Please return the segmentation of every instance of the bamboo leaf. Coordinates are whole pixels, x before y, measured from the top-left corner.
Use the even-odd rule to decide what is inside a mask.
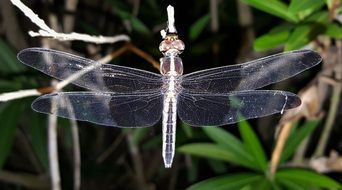
[[[232,153],[228,151],[223,147],[216,144],[210,143],[194,143],[190,144],[184,145],[178,148],[177,150],[181,152],[190,154],[203,157],[220,160],[234,163],[235,164],[243,166],[250,168],[256,169],[256,166],[250,164],[240,159],[237,155]]]
[[[194,40],[198,38],[198,37],[204,29],[208,24],[210,20],[210,16],[211,15],[207,14],[205,15],[200,18],[194,23],[190,26],[190,30],[189,35],[190,40]]]
[[[242,121],[238,123],[239,127],[240,133],[244,142],[244,144],[246,148],[250,153],[254,159],[254,162],[260,171],[265,171],[267,168],[267,162],[266,155],[256,134],[254,133],[249,124],[247,121]]]
[[[341,184],[334,180],[328,177],[311,171],[300,169],[284,169],[279,171],[276,174],[276,179],[279,180],[285,180],[283,179],[294,182],[293,183],[305,186],[308,188],[310,187],[314,187],[329,188],[329,189],[334,188],[342,188]]]
[[[301,128],[296,130],[288,139],[285,147],[281,157],[281,163],[285,162],[289,157],[291,157],[303,140],[308,136],[315,130],[318,125],[319,121],[307,121]]]
[[[212,140],[220,145],[236,157],[239,157],[242,162],[248,163],[248,165],[254,165],[252,156],[251,155],[245,148],[242,142],[237,138],[231,134],[218,127],[203,127],[204,132],[209,136]],[[254,166],[252,169],[255,168]]]
[[[279,25],[281,26],[277,26],[274,28],[268,33],[257,38],[254,42],[254,49],[257,51],[262,51],[274,48],[280,45],[284,44],[290,35],[291,31],[293,27],[292,25]]]
[[[288,40],[285,46],[285,51],[294,50],[294,49],[298,49],[306,45],[311,41],[317,37],[317,35],[324,33],[326,30],[327,25],[328,21],[328,16],[327,12],[325,12],[321,11],[309,17],[301,24],[296,27],[293,32],[288,39]]]
[[[308,9],[310,14],[311,13],[315,10],[319,9],[321,7],[325,4],[325,2],[321,0],[291,0],[291,2],[288,10],[294,14],[295,14],[299,12],[307,12]]]
[[[185,189],[187,190],[214,190],[212,189],[219,190],[236,189],[240,189],[263,178],[264,177],[254,173],[242,173],[238,174],[232,175],[227,175],[208,179],[192,185],[189,187]]]
[[[12,102],[0,105],[0,119],[1,123],[0,130],[0,170],[1,170],[7,158],[10,153],[15,137],[18,121],[19,123],[19,118],[21,115],[22,110],[23,112],[23,107],[20,103],[20,101],[12,101]]]
[[[47,141],[47,133],[46,129],[47,125],[46,121],[46,117],[36,113],[32,112],[31,111],[30,119],[29,132],[32,138],[31,139],[33,149],[39,160],[42,164],[46,172],[49,169]]]
[[[328,36],[332,38],[338,39],[342,39],[342,29],[341,25],[335,24],[329,24],[326,32],[324,33]]]
[[[264,1],[256,0],[241,0],[244,2],[258,9],[268,13],[284,19],[290,22],[298,22],[299,20],[295,14],[291,13],[288,9],[287,5],[281,1],[277,0],[262,0]]]

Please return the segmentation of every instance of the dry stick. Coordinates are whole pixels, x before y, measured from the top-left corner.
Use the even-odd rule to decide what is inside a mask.
[[[134,53],[143,58],[147,61],[152,64],[153,67],[159,70],[160,64],[159,66],[159,62],[155,61],[155,59],[151,56],[145,52],[138,48],[132,44],[131,43],[127,43],[129,50],[130,50]]]
[[[3,181],[20,185],[27,187],[29,189],[48,189],[49,187],[49,179],[44,176],[38,176],[27,173],[12,172],[4,170],[3,169],[0,173],[0,181]]]
[[[145,182],[144,176],[144,172],[142,160],[139,152],[138,147],[135,143],[133,139],[132,131],[130,129],[126,136],[129,148],[130,153],[132,158],[135,171],[136,175],[137,182],[140,189],[147,190],[147,185]]]
[[[77,40],[94,43],[98,44],[105,43],[115,43],[119,41],[130,41],[130,38],[126,35],[117,35],[112,37],[100,36],[92,36],[84,34],[76,33],[74,32],[66,34],[67,33],[58,33],[45,24],[44,20],[40,19],[38,15],[36,14],[19,0],[11,0],[12,4],[18,7],[33,23],[37,25],[40,29],[38,32],[29,31],[29,35],[33,37],[48,37],[56,39],[62,41],[66,41]]]
[[[292,127],[293,126],[291,122],[286,122],[282,127],[282,128],[278,137],[275,148],[273,151],[271,161],[270,172],[272,177],[274,177],[274,175],[277,169],[281,156],[283,150],[288,137],[291,131]]]
[[[2,29],[5,34],[7,39],[10,43],[13,46],[17,49],[22,49],[28,46],[27,45],[27,44],[22,31],[19,26],[18,20],[15,13],[14,8],[8,0],[4,0],[6,1],[0,1],[0,14],[2,14],[2,23],[3,27]]]
[[[317,147],[314,154],[314,157],[319,157],[324,155],[324,151],[328,142],[328,139],[334,125],[333,125],[336,118],[340,99],[342,87],[342,52],[341,54],[342,48],[342,43],[341,39],[336,41],[337,49],[337,59],[335,65],[335,76],[336,82],[334,86],[333,84],[333,87],[329,109],[328,115],[323,129],[322,135],[320,139]]]
[[[211,27],[211,31],[214,35],[217,34],[217,33],[219,29],[218,12],[218,1],[216,0],[210,0],[210,12],[211,24],[210,22]],[[219,44],[216,40],[213,44],[212,49],[213,52],[215,57],[214,58],[214,64],[218,63],[217,62],[217,55],[219,52]]]
[[[110,154],[114,152],[114,151],[123,139],[125,136],[121,133],[111,144],[108,149],[107,149],[98,157],[96,162],[98,163],[96,164],[99,164],[103,162],[104,160],[108,158]]]
[[[49,158],[50,172],[52,189],[55,190],[60,190],[61,188],[61,183],[59,167],[58,156],[57,132],[57,117],[55,113],[48,116],[49,119],[48,122],[48,136]],[[53,100],[51,102],[51,109],[53,110],[57,108],[57,104],[58,103]]]
[[[81,154],[79,138],[77,122],[74,120],[70,120],[71,127],[71,131],[73,143],[73,164],[74,170],[73,168],[74,174],[74,190],[79,190],[81,185]],[[63,19],[64,31],[64,32],[69,33],[73,31],[74,25],[74,20],[75,20],[74,16],[69,14],[65,14]],[[78,2],[78,0],[67,0],[65,3],[65,9],[70,12],[75,12]],[[72,107],[68,105],[68,113],[74,117],[74,111]],[[69,101],[69,99],[66,100]]]

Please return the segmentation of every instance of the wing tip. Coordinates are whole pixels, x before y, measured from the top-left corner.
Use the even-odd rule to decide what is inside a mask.
[[[284,108],[286,110],[295,108],[301,105],[301,101],[300,97],[295,94],[291,93],[288,93],[286,97],[287,97],[287,101]]]

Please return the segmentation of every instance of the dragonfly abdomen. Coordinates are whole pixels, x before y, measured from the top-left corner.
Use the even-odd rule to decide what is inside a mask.
[[[176,99],[173,97],[166,96],[164,100],[163,119],[163,124],[162,122],[163,128],[163,153],[164,163],[166,168],[170,168],[171,167],[174,155],[175,143],[176,120]]]

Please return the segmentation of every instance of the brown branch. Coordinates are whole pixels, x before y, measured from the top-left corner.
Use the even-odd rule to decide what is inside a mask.
[[[30,189],[48,189],[49,187],[49,179],[45,176],[38,176],[26,173],[18,172],[14,172],[2,170],[1,172],[0,170],[0,180],[2,181],[11,183],[24,186]]]
[[[275,148],[273,151],[271,161],[270,171],[271,175],[273,177],[276,172],[281,156],[282,153],[286,142],[289,135],[293,126],[291,122],[288,122],[283,125],[277,140]]]

